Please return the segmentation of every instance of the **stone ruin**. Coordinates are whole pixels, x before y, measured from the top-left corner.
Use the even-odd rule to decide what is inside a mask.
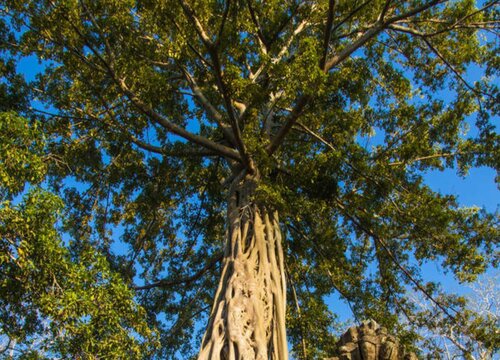
[[[387,329],[382,327],[373,320],[364,321],[360,326],[354,326],[348,329],[346,333],[342,335],[338,343],[338,353],[333,357],[323,359],[325,360],[418,360],[417,356],[412,352],[406,352],[395,337],[387,333]]]

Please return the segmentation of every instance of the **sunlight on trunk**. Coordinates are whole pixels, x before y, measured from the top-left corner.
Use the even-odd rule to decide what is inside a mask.
[[[269,360],[288,360],[285,324],[286,290],[282,244],[277,212],[268,213],[264,207],[259,207],[249,199],[255,186],[251,181],[246,181],[234,188],[229,199],[228,218],[229,227],[222,273],[207,329],[203,339],[198,360]]]

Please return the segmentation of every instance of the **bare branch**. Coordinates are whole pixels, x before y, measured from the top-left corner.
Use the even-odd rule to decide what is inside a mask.
[[[423,40],[426,44],[444,64],[445,66],[449,68],[466,87],[471,91],[477,95],[483,94],[481,95],[491,96],[490,94],[483,92],[479,91],[467,82],[454,66],[448,62],[444,56],[439,52],[439,50],[432,45],[429,40],[424,37],[422,37]]]
[[[316,133],[306,126],[298,121],[296,123],[303,131],[311,136],[328,147],[331,151],[335,151],[335,149],[331,143],[327,141],[318,134]]]

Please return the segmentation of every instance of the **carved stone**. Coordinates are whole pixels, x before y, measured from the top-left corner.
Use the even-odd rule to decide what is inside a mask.
[[[363,322],[360,326],[354,326],[350,328],[341,336],[337,346],[338,350],[336,354],[332,357],[323,360],[418,360],[417,356],[412,352],[406,352],[395,337],[387,333],[387,329],[378,325],[374,320],[368,320]]]

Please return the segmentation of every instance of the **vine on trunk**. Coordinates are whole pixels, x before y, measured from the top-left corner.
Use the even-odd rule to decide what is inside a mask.
[[[277,212],[269,211],[250,200],[255,188],[255,179],[247,179],[236,183],[231,192],[228,209],[228,232],[222,273],[204,340],[197,360],[242,360],[246,359],[269,360],[286,360],[288,356],[285,325],[286,288],[281,234]]]

